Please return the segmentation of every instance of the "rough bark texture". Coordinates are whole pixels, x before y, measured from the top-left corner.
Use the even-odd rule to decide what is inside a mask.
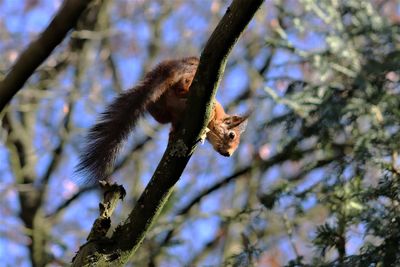
[[[117,228],[108,242],[97,243],[97,248],[90,253],[84,251],[85,245],[77,254],[83,253],[86,257],[76,257],[83,261],[73,263],[77,266],[97,265],[102,266],[123,266],[129,259],[140,245],[146,233],[158,215],[180,177],[194,150],[203,131],[208,123],[213,100],[222,74],[224,70],[227,57],[240,35],[264,0],[234,0],[207,43],[201,55],[198,69],[190,89],[188,109],[182,126],[175,138],[171,139],[165,152],[152,178],[132,211],[124,223]]]
[[[73,0],[66,0],[49,25],[42,34],[25,49],[20,56],[10,71],[0,83],[0,112],[1,112],[14,95],[22,88],[27,80],[33,73],[46,59],[50,55],[57,45],[61,43],[67,34],[76,24],[79,18],[83,12],[93,0],[89,1]]]

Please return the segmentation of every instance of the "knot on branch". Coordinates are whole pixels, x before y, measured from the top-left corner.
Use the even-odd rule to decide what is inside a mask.
[[[111,226],[111,216],[117,205],[119,199],[123,200],[126,194],[125,189],[120,185],[115,184],[117,183],[111,184],[106,181],[99,181],[101,188],[103,192],[103,201],[99,205],[99,217],[95,221],[92,228],[91,232],[88,236],[87,240],[90,241],[101,239],[105,237],[107,233]]]

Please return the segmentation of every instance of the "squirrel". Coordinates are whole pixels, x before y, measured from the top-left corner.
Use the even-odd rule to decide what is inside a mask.
[[[89,180],[107,180],[114,164],[118,151],[141,116],[147,111],[153,116],[156,121],[163,124],[172,123],[170,137],[179,126],[186,108],[188,92],[200,60],[196,57],[188,57],[186,58],[163,61],[145,75],[142,81],[135,87],[122,93],[106,108],[95,125],[90,129],[86,139],[86,146],[80,156],[80,160],[76,168],[76,172],[87,174]],[[243,116],[226,114],[221,104],[216,99],[207,129],[206,137],[216,151],[225,156],[230,157],[237,148],[240,142],[240,136],[246,127],[248,115]]]

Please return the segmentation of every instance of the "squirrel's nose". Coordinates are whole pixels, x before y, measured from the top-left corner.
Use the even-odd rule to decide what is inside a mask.
[[[231,156],[231,152],[230,154],[227,150],[227,152],[220,152],[220,154],[226,157],[230,157]]]

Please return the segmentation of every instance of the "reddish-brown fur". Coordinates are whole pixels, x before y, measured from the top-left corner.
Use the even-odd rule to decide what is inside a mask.
[[[181,59],[164,61],[157,66],[153,70],[146,74],[144,78],[136,87],[121,94],[110,104],[97,123],[90,129],[87,139],[87,144],[81,156],[77,171],[88,173],[89,179],[96,180],[107,179],[111,171],[114,160],[121,145],[135,125],[140,116],[147,111],[160,123],[172,123],[172,131],[178,127],[186,108],[187,96],[199,62],[195,56]],[[225,156],[231,156],[236,149],[240,142],[240,135],[244,131],[247,121],[247,116],[227,115],[219,102],[215,100],[214,107],[208,127],[207,138],[213,146],[216,151]]]

